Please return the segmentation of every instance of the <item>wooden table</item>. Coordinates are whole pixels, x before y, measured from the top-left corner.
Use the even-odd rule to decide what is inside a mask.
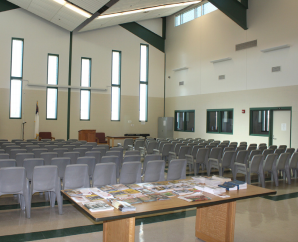
[[[248,185],[248,189],[243,190],[226,192],[231,196],[228,198],[221,198],[208,193],[203,193],[212,200],[196,202],[190,202],[174,197],[169,200],[159,201],[139,204],[135,204],[136,210],[135,212],[128,212],[124,213],[116,209],[109,211],[92,213],[86,208],[81,206],[73,201],[76,206],[96,222],[103,221],[103,242],[134,242],[135,226],[135,217],[176,210],[197,207],[196,220],[196,229],[195,233],[196,237],[205,241],[219,242],[225,241],[230,242],[234,240],[236,201],[238,200],[262,196],[265,195],[273,195],[277,193],[275,191],[255,186]],[[70,199],[71,198],[62,191],[63,194]]]
[[[114,140],[117,139],[115,140],[120,139],[126,139],[130,138],[135,140],[136,139],[140,137],[141,136],[106,136],[108,145],[110,146],[110,140],[112,140],[112,146],[110,147],[114,147]]]

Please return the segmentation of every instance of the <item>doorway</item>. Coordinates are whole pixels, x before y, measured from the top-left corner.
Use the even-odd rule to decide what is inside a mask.
[[[289,110],[274,110],[273,113],[273,127],[272,140],[272,144],[277,146],[282,145],[287,145],[287,147],[291,147],[291,111]]]

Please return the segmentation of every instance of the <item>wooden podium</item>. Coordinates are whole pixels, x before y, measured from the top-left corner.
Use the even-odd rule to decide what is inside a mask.
[[[78,140],[84,140],[88,142],[96,142],[96,130],[79,130],[78,133]]]

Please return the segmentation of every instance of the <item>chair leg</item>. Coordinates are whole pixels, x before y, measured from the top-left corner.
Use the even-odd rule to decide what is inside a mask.
[[[56,196],[55,192],[50,192],[50,203],[51,207],[55,207],[55,204]]]
[[[210,164],[207,164],[207,176],[210,176],[211,170]]]
[[[291,170],[287,169],[285,171],[287,179],[287,183],[290,184],[291,184],[291,178],[290,171]]]
[[[247,184],[251,184],[251,175],[250,171],[247,171],[246,174],[246,182]]]
[[[277,171],[272,171],[272,175],[274,179],[275,185],[278,186],[279,186],[278,175]]]
[[[258,174],[259,178],[259,179],[261,182],[262,187],[265,188],[265,184],[264,173],[262,172]]]

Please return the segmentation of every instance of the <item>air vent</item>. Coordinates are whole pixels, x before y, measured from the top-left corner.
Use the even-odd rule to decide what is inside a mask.
[[[281,71],[281,66],[275,66],[277,67],[272,67],[272,72],[277,72]]]
[[[257,40],[252,40],[254,41],[251,41],[243,43],[236,45],[236,51],[242,50],[254,47],[258,46],[257,45]]]
[[[218,79],[220,80],[224,80],[225,79],[225,75],[219,75]]]
[[[179,86],[180,86],[184,85],[184,81],[180,81],[182,82],[179,82]]]

